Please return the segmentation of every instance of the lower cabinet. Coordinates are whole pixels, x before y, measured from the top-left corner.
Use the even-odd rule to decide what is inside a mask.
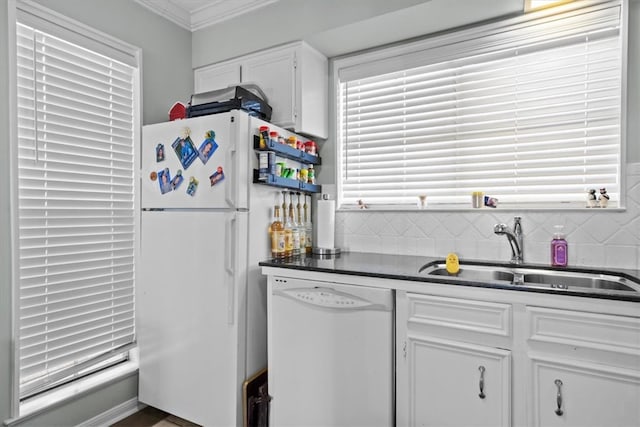
[[[526,312],[529,326],[526,357],[531,379],[531,397],[528,404],[531,409],[530,425],[537,427],[570,426],[580,427],[599,426],[632,427],[640,426],[640,319],[636,317],[534,306],[526,306]],[[615,313],[615,309],[607,312]]]
[[[537,427],[640,427],[640,303],[636,302],[485,289],[424,285],[425,293],[412,283],[386,281],[382,284],[366,282],[356,277],[344,282],[348,285],[373,286],[395,290],[395,426],[445,427],[500,426]],[[328,283],[334,281],[318,273],[317,280]],[[333,343],[337,355],[344,346]],[[361,392],[378,393],[368,389]]]
[[[531,361],[533,370],[532,405],[534,418],[533,425],[548,427],[558,426],[595,427],[609,426],[630,427],[640,426],[640,372],[620,369],[601,364],[586,363],[573,360],[553,360],[535,359]]]
[[[490,335],[492,339],[497,330],[501,336],[509,332],[503,331],[505,311],[508,317],[509,306],[505,305],[414,294],[403,294],[398,296],[397,311],[397,333],[399,348],[397,355],[397,426],[509,426],[511,422],[511,350],[444,338],[447,334],[455,339],[470,335],[482,343],[484,335]]]
[[[399,425],[422,426],[483,426],[492,427],[509,425],[510,409],[510,351],[449,341],[430,339],[428,337],[410,336],[407,341],[406,384],[408,407],[408,417],[398,418]]]
[[[545,296],[527,296],[526,300],[508,297],[489,301],[472,299],[473,293],[469,292],[469,298],[454,298],[446,296],[396,291],[396,418],[398,426],[473,426],[590,427],[640,427],[640,311],[631,304],[619,311],[615,301],[602,301],[596,304],[589,300],[579,299],[566,300],[572,309],[559,308],[558,301]],[[529,305],[534,299],[539,305]]]

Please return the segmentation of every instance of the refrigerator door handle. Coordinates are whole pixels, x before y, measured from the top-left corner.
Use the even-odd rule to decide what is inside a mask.
[[[237,245],[236,244],[237,239],[236,232],[236,223],[237,221],[236,214],[232,214],[227,220],[225,236],[225,269],[228,274],[227,280],[227,310],[228,324],[232,325],[234,322],[234,301],[235,265]]]
[[[225,268],[228,274],[232,276],[234,275],[235,258],[236,242],[235,236],[236,214],[232,214],[230,218],[227,218],[226,230],[225,237]]]
[[[225,200],[231,209],[235,209],[236,207],[235,199],[237,194],[237,175],[238,171],[237,158],[237,151],[236,144],[233,144],[227,152],[226,155],[226,165],[232,165],[231,176],[230,175],[231,181],[230,185],[225,186]]]

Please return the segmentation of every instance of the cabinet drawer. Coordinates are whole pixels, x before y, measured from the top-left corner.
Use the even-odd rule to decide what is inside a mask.
[[[462,331],[468,331],[494,335],[502,337],[511,337],[511,326],[512,312],[511,305],[498,303],[442,297],[408,293],[408,323],[437,326]]]
[[[595,313],[544,308],[528,306],[526,310],[529,326],[529,339],[534,342],[563,344],[597,350],[634,355],[640,354],[640,318],[619,316]]]

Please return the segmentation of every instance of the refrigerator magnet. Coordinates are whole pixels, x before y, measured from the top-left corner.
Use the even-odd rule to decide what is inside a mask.
[[[215,140],[215,132],[211,130],[205,133],[205,139],[202,143],[198,151],[199,157],[203,164],[206,164],[210,157],[211,157],[218,147],[218,145]]]
[[[182,170],[179,169],[174,177],[171,181],[171,184],[172,190],[176,190],[180,185],[183,181],[184,179],[182,175]]]
[[[165,160],[165,157],[164,144],[160,143],[158,144],[157,145],[155,150],[156,152],[156,162],[161,162]]]
[[[189,135],[184,138],[179,137],[171,144],[182,166],[186,170],[191,165],[198,155],[195,146]]]
[[[225,179],[224,178],[223,168],[220,166],[218,166],[215,172],[209,177],[211,186],[213,186]]]
[[[171,191],[172,190],[170,173],[168,168],[165,168],[157,173],[158,176],[159,186],[161,194],[164,194]]]
[[[193,175],[189,179],[189,183],[186,192],[189,195],[193,197],[195,195],[199,182]]]
[[[158,175],[156,171],[153,171],[151,172],[149,177],[151,181],[156,181],[158,179]]]

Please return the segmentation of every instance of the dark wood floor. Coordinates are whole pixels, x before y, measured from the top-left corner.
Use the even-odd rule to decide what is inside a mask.
[[[199,427],[199,426],[190,422],[174,416],[165,412],[152,407],[146,407],[141,410],[112,425],[111,427]]]

